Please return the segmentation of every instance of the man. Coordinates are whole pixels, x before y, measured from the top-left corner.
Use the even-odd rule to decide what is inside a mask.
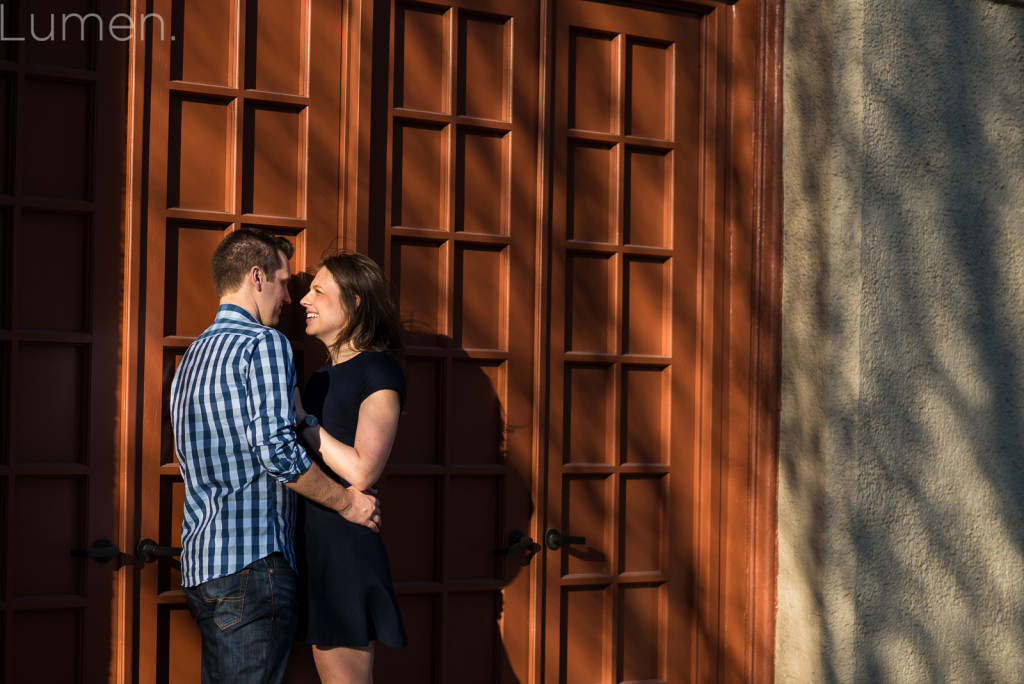
[[[293,404],[296,376],[290,346],[284,335],[270,327],[277,323],[283,306],[291,301],[287,289],[292,244],[258,229],[242,228],[229,234],[216,248],[212,261],[213,278],[220,304],[214,323],[187,349],[171,385],[171,413],[177,457],[185,485],[185,512],[182,529],[181,572],[188,606],[202,633],[202,682],[280,682],[298,621],[293,535],[296,492],[329,507],[347,519],[378,532],[380,522],[379,505],[373,496],[336,484],[315,467],[296,439]]]

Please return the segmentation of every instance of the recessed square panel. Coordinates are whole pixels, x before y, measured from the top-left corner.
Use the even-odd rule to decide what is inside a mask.
[[[304,94],[307,70],[308,0],[249,0],[246,4],[246,87],[260,91],[294,94]]]
[[[3,22],[4,27],[17,27],[20,35],[21,25],[17,8],[13,3],[6,3],[0,4],[0,18]],[[18,41],[0,41],[0,59],[7,61],[15,61],[17,58],[17,45]],[[14,29],[6,31],[9,33],[14,33]],[[0,657],[4,654],[0,651]]]
[[[448,580],[493,579],[499,577],[501,556],[494,554],[494,549],[504,546],[498,527],[503,519],[501,507],[503,499],[500,486],[501,479],[497,477],[456,477],[452,476],[445,501],[451,510],[458,513],[448,516],[446,524],[446,538],[453,541],[447,549]]]
[[[586,542],[564,543],[560,552],[563,575],[598,574],[608,574],[613,571],[614,559],[609,556],[608,534],[612,508],[612,478],[600,476],[576,476],[563,478],[563,519],[565,526],[558,531],[564,536],[584,537]]]
[[[561,642],[565,652],[561,660],[564,673],[561,682],[603,682],[610,681],[604,674],[604,665],[608,651],[614,644],[610,636],[605,634],[605,616],[609,599],[607,588],[584,588],[562,589],[562,615],[564,637]]]
[[[0,195],[12,195],[14,190],[11,186],[12,172],[14,160],[12,142],[15,133],[13,129],[15,118],[15,81],[13,75],[0,75]],[[0,12],[6,11],[0,5]]]
[[[611,421],[614,392],[614,382],[611,366],[567,365],[564,396],[565,442],[562,459],[567,463],[611,463],[613,458],[611,437],[615,433]]]
[[[617,219],[616,202],[618,194],[615,148],[580,144],[570,144],[568,177],[566,185],[567,201],[567,237],[574,240],[601,243],[614,243],[617,237]]]
[[[47,610],[13,610],[11,635],[10,668],[11,682],[74,682],[82,681],[78,667],[81,662],[84,622],[83,609],[68,608]],[[40,644],[45,644],[60,656],[40,658]],[[21,563],[31,568],[35,565]],[[68,559],[62,559],[66,565]]]
[[[665,140],[672,139],[671,120],[671,107],[675,100],[672,64],[672,45],[628,40],[626,52],[627,91],[628,95],[627,112],[628,118],[627,133],[634,136]]]
[[[89,349],[83,346],[23,343],[18,346],[13,378],[12,396],[17,399],[12,403],[11,420],[13,461],[18,464],[88,464],[85,444],[89,405],[87,393],[89,369]],[[54,416],[60,416],[60,430],[53,429]]]
[[[665,247],[671,246],[671,203],[673,199],[671,191],[671,153],[628,150],[626,157],[625,214],[625,242],[631,245]]]
[[[509,119],[507,103],[508,81],[511,71],[509,64],[511,24],[509,19],[464,13],[460,14],[459,29],[459,58],[458,99],[459,113],[469,116],[497,120]]]
[[[160,29],[164,29],[174,38],[171,44],[171,79],[193,83],[232,86],[235,82],[235,56],[233,52],[237,30],[235,23],[236,1],[196,2],[189,0],[173,0],[170,26],[164,17],[152,17],[149,21],[155,34],[150,40],[159,39]]]
[[[569,54],[569,82],[570,86],[569,103],[569,127],[581,130],[609,133],[617,133],[616,116],[618,97],[618,59],[617,40],[614,35],[575,31],[571,31],[568,44]]]
[[[160,480],[160,488],[159,535],[156,540],[159,545],[175,547],[181,547],[181,529],[184,513],[185,491],[184,483],[178,475],[171,476],[163,475]],[[181,588],[181,579],[180,564],[176,561],[158,561],[160,592],[173,591]]]
[[[211,324],[217,312],[219,302],[210,273],[210,266],[213,252],[226,235],[227,224],[172,223],[168,225],[166,233],[164,303],[165,335],[196,337]]]
[[[407,581],[424,582],[439,581],[439,555],[446,551],[441,545],[440,530],[438,516],[440,509],[439,478],[423,476],[407,477],[389,475],[384,489],[380,493],[383,500],[387,502],[387,520],[384,538],[391,564],[393,578],[396,583]]]
[[[452,412],[450,416],[447,441],[451,462],[457,464],[501,464],[505,461],[504,444],[505,428],[503,410],[506,382],[505,365],[483,363],[467,360],[452,361],[449,387],[455,390],[451,394]]]
[[[450,43],[448,11],[401,3],[397,6],[395,12],[395,33],[394,76],[395,86],[394,107],[448,113],[447,89],[449,81],[448,47]]]
[[[635,477],[622,478],[622,495],[621,510],[625,512],[621,517],[620,545],[619,550],[621,561],[619,565],[622,572],[652,572],[667,571],[663,558],[663,551],[666,513],[669,509],[664,478],[659,476]]]
[[[664,608],[666,587],[648,585],[620,586],[620,597],[617,614],[618,641],[621,645],[619,665],[621,669],[615,681],[665,681],[668,677],[665,667],[665,640],[659,627],[666,621]]]
[[[666,441],[670,427],[667,423],[670,412],[670,401],[669,370],[661,368],[628,366],[623,369],[622,383],[621,430],[622,441],[621,450],[623,462],[633,464],[658,464],[667,462]]]
[[[0,465],[10,465],[9,442],[11,419],[11,410],[10,392],[12,387],[11,382],[12,375],[11,370],[11,344],[6,342],[0,342]],[[3,494],[2,480],[0,480],[0,499]],[[0,539],[0,556],[2,556],[3,548],[3,543]],[[0,580],[4,579],[0,570]],[[0,522],[4,515],[0,514]]]
[[[219,211],[231,211],[233,203],[233,186],[230,181],[235,175],[227,172],[233,165],[235,107],[233,102],[172,97],[170,105],[167,202],[169,207]]]
[[[668,262],[651,260],[630,259],[626,261],[625,283],[627,300],[626,315],[626,328],[624,336],[624,352],[632,354],[663,355],[669,347],[672,318],[668,307],[670,278]]]
[[[506,267],[502,249],[474,249],[460,247],[456,249],[456,270],[454,336],[455,345],[467,349],[503,350],[507,347],[506,334],[508,299]]]
[[[186,350],[184,348],[174,349],[165,348],[163,352],[163,376],[161,436],[161,465],[176,465],[175,445],[170,410],[170,388],[176,371]]]
[[[25,63],[61,67],[91,71],[94,67],[94,57],[97,41],[131,37],[133,20],[129,17],[118,17],[95,10],[95,3],[88,0],[33,0],[22,4],[19,36],[25,41],[17,41],[23,49]],[[11,27],[6,25],[4,35],[13,40]]]
[[[440,462],[439,437],[438,433],[444,405],[441,361],[428,358],[422,359],[406,357],[406,370],[408,378],[406,403],[399,422],[398,430],[389,461],[396,464],[434,464]]]
[[[448,136],[445,128],[398,125],[394,135],[394,178],[392,214],[393,225],[434,229],[449,229],[444,217],[447,213],[448,199]]]
[[[401,682],[405,684],[431,684],[437,680],[435,674],[439,665],[440,655],[440,644],[443,625],[440,608],[441,600],[437,594],[401,593],[399,588],[398,600],[409,643],[405,648],[398,650],[388,649],[385,656],[376,657],[374,664],[374,676],[376,681],[391,682]]]
[[[10,550],[13,558],[18,559],[13,568],[13,594],[15,598],[36,598],[56,596],[79,596],[83,593],[86,564],[94,562],[87,558],[71,558],[71,549],[90,547],[94,540],[85,537],[85,516],[87,512],[84,478],[70,477],[23,477],[17,478],[17,487],[13,495],[13,510],[10,531],[12,536]]]
[[[443,270],[444,264],[443,245],[429,242],[397,241],[393,242],[391,283],[398,294],[401,318],[404,327],[417,344],[439,345],[438,335],[447,333],[445,310],[447,297],[447,277]]]
[[[0,330],[8,330],[12,328],[11,313],[12,302],[11,300],[15,278],[14,265],[11,250],[12,231],[11,222],[11,210],[0,208]]]
[[[32,152],[23,156],[22,164],[23,195],[74,200],[90,200],[92,193],[92,152],[90,142],[93,138],[92,84],[26,78],[24,86],[22,148]]]
[[[451,680],[480,683],[501,681],[495,676],[498,671],[498,650],[502,643],[499,628],[502,610],[500,591],[488,592],[468,592],[450,593],[448,599],[448,611],[445,622],[445,658],[450,672],[459,674]]]
[[[566,276],[568,283],[569,317],[566,323],[567,350],[577,352],[600,352],[609,353],[614,350],[613,302],[610,290],[613,281],[612,258],[606,255],[576,254],[569,257]]]
[[[508,133],[493,133],[467,132],[462,130],[458,136],[456,168],[455,231],[501,235],[508,234],[507,218],[509,207],[508,201],[509,185],[507,175]]]
[[[187,684],[201,681],[201,635],[185,604],[165,604],[158,607],[157,669],[169,684]]]
[[[88,217],[83,215],[23,211],[19,236],[19,278],[17,310],[18,327],[23,330],[38,330],[72,332],[89,332],[91,328],[89,305],[91,297],[92,232]],[[38,270],[38,265],[46,263],[47,267],[43,273]]]
[[[244,212],[262,215],[300,218],[304,216],[306,176],[305,169],[306,142],[306,124],[304,111],[296,111],[247,106],[245,122],[243,181],[242,199]]]

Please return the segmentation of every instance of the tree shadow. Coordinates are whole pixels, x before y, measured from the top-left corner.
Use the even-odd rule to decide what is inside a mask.
[[[839,10],[805,7],[808,25],[828,39],[841,35],[815,21],[845,27],[824,80],[815,77],[824,65],[811,40],[790,41],[787,63],[801,65],[788,73],[790,131],[812,134],[787,136],[793,147],[786,188],[796,196],[793,230],[812,252],[788,256],[801,246],[787,242],[787,260],[797,280],[787,302],[786,372],[790,375],[784,444],[780,474],[804,513],[791,543],[807,545],[790,556],[791,582],[802,583],[821,617],[823,679],[827,681],[996,681],[1016,677],[1024,628],[1018,584],[1006,576],[1019,574],[1024,545],[1024,472],[1018,458],[1024,446],[1024,405],[1019,394],[1024,375],[1019,338],[1024,319],[1019,255],[1024,245],[1019,229],[1024,145],[1019,124],[1024,96],[1023,2],[1006,0],[965,3],[904,3],[851,17]],[[797,406],[810,406],[802,421]]]

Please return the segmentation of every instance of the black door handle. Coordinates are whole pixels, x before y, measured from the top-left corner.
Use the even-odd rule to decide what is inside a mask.
[[[508,547],[494,550],[494,554],[499,555],[510,555],[533,548],[534,542],[531,537],[518,530],[513,530],[509,535],[508,539],[509,543]]]
[[[153,540],[149,538],[144,538],[138,542],[136,549],[136,556],[144,562],[149,563],[154,561],[159,557],[171,557],[180,555],[182,548],[178,547],[160,546]]]
[[[563,535],[557,530],[550,528],[545,532],[544,539],[545,545],[548,549],[555,550],[559,549],[564,544],[586,544],[586,538],[581,536],[573,536]]]
[[[119,556],[120,552],[116,544],[106,539],[100,539],[95,541],[92,547],[85,549],[70,549],[70,555],[74,557],[84,557],[91,558],[98,563],[106,563]]]

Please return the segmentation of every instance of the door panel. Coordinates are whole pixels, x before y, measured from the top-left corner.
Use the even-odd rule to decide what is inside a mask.
[[[212,322],[218,303],[210,274],[211,253],[226,233],[244,225],[263,227],[290,239],[297,248],[290,267],[297,275],[291,290],[293,304],[284,312],[280,327],[293,342],[300,377],[306,378],[323,360],[316,351],[308,361],[302,309],[297,303],[309,282],[301,273],[316,263],[325,249],[337,243],[340,199],[340,70],[309,68],[310,55],[325,64],[341,64],[341,13],[336,3],[325,0],[266,1],[238,0],[203,1],[162,0],[153,11],[170,19],[174,40],[151,41],[152,68],[145,95],[149,108],[148,156],[147,212],[143,231],[146,241],[142,448],[139,455],[140,503],[137,538],[150,537],[165,546],[179,546],[184,492],[174,452],[167,401],[171,380],[186,347]],[[199,633],[185,607],[177,559],[158,559],[140,569],[138,681],[197,682],[199,670]],[[308,652],[296,650],[296,669],[308,665]]]
[[[699,260],[707,229],[698,212],[702,175],[714,159],[702,154],[699,136],[707,116],[702,83],[706,20],[699,14],[605,3],[567,0],[556,4],[551,259],[550,427],[547,478],[547,521],[557,531],[586,540],[546,551],[545,626],[545,682],[686,681],[693,629],[690,593],[695,562],[693,488],[699,446],[696,408],[700,387],[698,341],[711,331],[696,304],[707,266]]]
[[[407,328],[407,363],[410,391],[382,496],[388,520],[385,535],[411,644],[404,650],[378,652],[375,682],[528,682],[531,580],[525,552],[497,556],[493,550],[509,546],[509,533],[530,528],[533,451],[534,303],[537,210],[536,206],[538,73],[538,17],[536,3],[472,1],[432,3],[393,2],[380,38],[389,46],[390,65],[375,94],[388,102],[387,169],[370,201],[384,210],[384,255]]]
[[[123,44],[72,31],[65,41],[16,41],[30,32],[27,2],[0,7],[6,39],[0,50],[0,304],[0,681],[102,681],[116,655],[114,597],[124,567],[119,553],[101,563],[85,556],[71,557],[71,550],[91,551],[98,540],[118,541],[118,368],[121,315],[123,169],[121,165],[126,53]],[[98,2],[96,12],[117,13],[123,3]],[[54,9],[74,10],[80,4],[63,2]],[[46,33],[40,21],[36,35]]]

